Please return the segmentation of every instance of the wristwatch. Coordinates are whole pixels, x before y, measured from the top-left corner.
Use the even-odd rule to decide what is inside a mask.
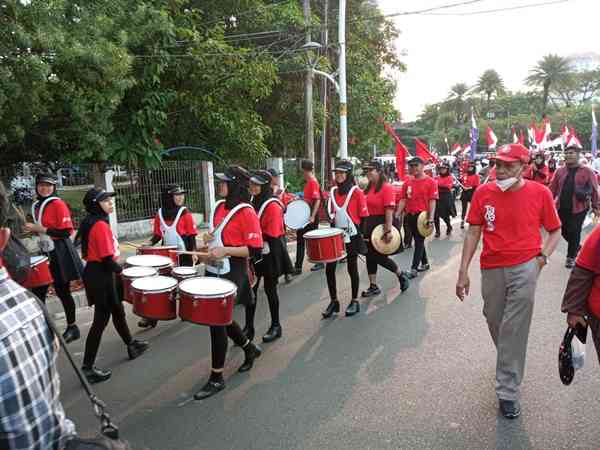
[[[543,259],[545,265],[548,264],[548,256],[540,252],[536,257],[536,258],[541,259]]]

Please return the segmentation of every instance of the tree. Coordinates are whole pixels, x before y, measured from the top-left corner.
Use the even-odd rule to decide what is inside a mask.
[[[543,91],[543,104],[542,113],[546,112],[548,102],[551,89],[556,86],[564,82],[569,78],[571,71],[570,64],[567,59],[554,54],[550,54],[543,57],[531,71],[529,76],[525,80],[527,85],[532,86],[541,87]]]
[[[454,111],[457,123],[464,123],[467,116],[466,100],[468,92],[471,91],[467,84],[460,82],[462,83],[457,83],[452,86],[448,95],[447,102],[449,107]]]
[[[489,112],[490,107],[490,103],[492,95],[496,94],[498,96],[502,95],[505,91],[504,83],[502,79],[496,70],[492,69],[488,69],[482,74],[477,83],[476,87],[476,91],[480,93],[484,93],[486,97],[487,108]]]

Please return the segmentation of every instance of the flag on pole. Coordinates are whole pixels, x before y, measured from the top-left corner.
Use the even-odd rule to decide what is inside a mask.
[[[426,164],[430,160],[435,163],[438,164],[438,159],[431,153],[426,144],[417,138],[415,138],[416,156],[422,158]]]
[[[519,142],[519,138],[517,137],[516,130],[514,126],[511,127],[512,133],[512,142],[515,144]]]
[[[594,107],[592,107],[592,124],[591,145],[591,151],[594,158],[596,158],[597,152],[598,127],[597,124]]]
[[[394,139],[396,146],[396,171],[399,179],[403,181],[405,177],[405,172],[406,158],[410,154],[408,150],[394,130],[389,124],[382,120],[379,121],[383,123],[385,131]]]
[[[518,140],[518,143],[522,145],[525,145],[525,138],[523,130],[521,128]]]
[[[479,133],[475,119],[474,112],[472,108],[471,115],[471,137],[470,154],[469,158],[472,160],[476,159],[475,158],[477,147],[478,140],[479,136]]]
[[[471,144],[466,144],[462,151],[462,155],[466,157],[470,157],[471,151]]]
[[[495,149],[497,144],[498,140],[492,128],[488,125],[487,128],[487,141],[488,149],[491,150]]]
[[[536,148],[536,131],[537,127],[536,126],[535,119],[534,119],[528,129],[528,141],[531,149],[532,148]]]
[[[453,146],[450,154],[453,156],[457,156],[458,154],[462,152],[462,148],[460,144],[455,143]]]

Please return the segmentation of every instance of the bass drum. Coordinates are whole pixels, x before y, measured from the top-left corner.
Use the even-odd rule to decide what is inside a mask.
[[[310,219],[311,210],[309,204],[303,200],[298,199],[290,202],[287,206],[284,216],[284,222],[287,227],[293,230],[298,230],[303,228],[309,223]]]

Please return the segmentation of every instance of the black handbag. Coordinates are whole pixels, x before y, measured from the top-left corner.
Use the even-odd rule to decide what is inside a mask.
[[[118,427],[112,422],[110,417],[106,410],[106,404],[96,396],[87,380],[75,362],[62,336],[58,331],[45,305],[38,298],[38,303],[42,309],[44,316],[49,327],[58,339],[61,347],[68,359],[92,404],[94,413],[101,423],[100,432],[97,437],[87,439],[85,438],[75,437],[67,441],[65,450],[133,450],[128,442],[120,439]]]

